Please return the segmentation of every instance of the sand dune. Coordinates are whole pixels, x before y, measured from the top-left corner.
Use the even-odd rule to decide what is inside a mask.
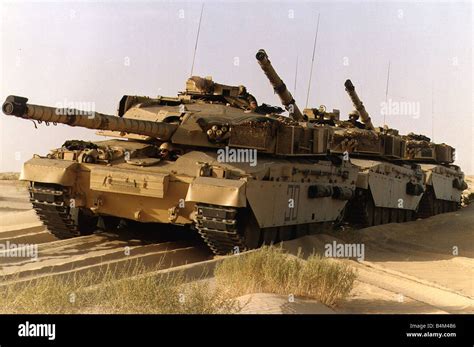
[[[364,261],[350,260],[339,260],[349,262],[358,272],[358,280],[350,298],[337,309],[341,312],[393,313],[474,313],[474,204],[459,211],[435,216],[431,218],[400,224],[389,224],[358,230],[354,230],[307,236],[303,238],[284,243],[284,248],[295,255],[300,250],[305,256],[314,252],[324,254],[326,245],[335,241],[342,244],[364,244]]]

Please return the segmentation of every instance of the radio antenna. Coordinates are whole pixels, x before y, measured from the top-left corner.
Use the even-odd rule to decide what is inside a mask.
[[[298,56],[297,54],[296,59],[295,71],[294,88],[294,93],[292,94],[296,94],[297,83],[298,67]]]
[[[308,86],[306,102],[306,109],[308,106],[309,98],[311,85],[313,70],[314,61],[316,45],[317,41],[319,26],[320,17],[320,13],[318,13],[318,17],[315,35],[314,43],[313,47],[312,60],[310,73]]]
[[[198,44],[200,32],[201,25],[203,13],[204,8],[204,4],[203,2],[201,9],[200,17],[199,22],[197,34],[196,38],[194,51],[193,56],[191,71],[191,77],[193,74],[195,60]]]
[[[391,63],[389,59],[387,76],[386,87],[385,99],[386,107],[389,107],[387,106],[388,98],[389,83],[390,71]],[[385,127],[386,124],[386,113],[388,112],[384,112],[384,119],[383,123]]]
[[[434,83],[432,80],[431,93],[431,131],[431,141],[435,142],[434,141],[434,124],[435,120],[434,115],[435,117],[434,108],[435,107],[434,100]]]

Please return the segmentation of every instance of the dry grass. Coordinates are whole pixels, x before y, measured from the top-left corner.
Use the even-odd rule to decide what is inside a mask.
[[[101,274],[91,273],[70,276],[66,279],[47,277],[34,282],[14,284],[0,288],[0,313],[57,313],[61,314],[72,313],[122,313],[126,314],[141,313],[175,314],[180,313],[201,314],[224,313],[235,313],[241,310],[236,300],[228,297],[223,291],[210,287],[207,281],[188,283],[181,273],[173,274],[163,277],[140,276],[145,273],[145,268],[138,263],[118,272],[107,271]]]
[[[48,277],[28,282],[18,282],[0,287],[0,313],[26,314],[31,313],[61,314],[72,313],[153,313],[164,314],[187,313],[193,314],[238,313],[243,309],[236,297],[246,294],[264,292],[298,296],[315,299],[326,305],[333,306],[351,291],[355,277],[354,272],[346,265],[313,255],[306,260],[285,254],[280,247],[265,247],[260,250],[244,256],[225,259],[215,270],[215,285],[211,286],[208,280],[188,282],[183,273],[177,272],[162,276],[150,276],[146,274],[151,271],[137,262],[131,262],[119,270],[108,270],[98,273],[74,274],[66,278]],[[156,270],[161,267],[158,263]]]
[[[347,296],[351,290],[356,276],[353,270],[347,265],[314,255],[310,256],[307,260],[285,254],[280,247],[265,247],[260,250],[244,257],[229,258],[216,268],[215,275],[218,286],[225,288],[230,292],[227,294],[234,297],[252,293],[272,293],[299,296],[314,299],[329,306],[334,306],[340,300]]]

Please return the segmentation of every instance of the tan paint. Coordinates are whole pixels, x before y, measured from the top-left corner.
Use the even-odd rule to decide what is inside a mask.
[[[384,162],[375,161],[371,160],[353,159],[352,162],[360,167],[357,180],[357,188],[370,189],[372,196],[374,200],[375,206],[382,207],[403,209],[416,210],[421,199],[422,195],[416,196],[406,194],[406,187],[408,182],[416,182],[423,185],[422,179],[415,178],[415,171],[411,168]]]
[[[347,161],[339,169],[326,162],[321,162],[310,165],[294,162],[292,166],[275,165],[271,173],[276,176],[269,176],[276,179],[281,178],[282,174],[286,176],[286,181],[271,181],[249,180],[247,184],[247,198],[254,213],[260,227],[269,227],[312,223],[336,220],[346,205],[346,201],[335,199],[331,197],[308,198],[308,188],[313,185],[320,185],[330,187],[343,187],[354,191],[357,172],[357,168]],[[343,171],[348,172],[348,177],[344,179],[339,174]]]
[[[91,170],[90,181],[91,190],[106,192],[112,192],[124,194],[146,196],[151,197],[164,198],[168,189],[169,175],[164,173],[142,172],[131,170],[120,169],[111,167],[104,167],[96,166]]]
[[[75,182],[78,165],[76,162],[41,158],[34,158],[24,163],[24,165],[20,175],[20,180],[59,184],[65,186],[72,186]]]
[[[184,203],[184,208],[179,208],[178,217],[173,222],[177,224],[187,224],[192,223],[191,215],[194,210],[194,203],[184,201],[188,190],[189,184],[178,180],[169,180],[168,187],[165,198],[160,198],[141,195],[134,195],[129,193],[111,192],[92,190],[90,188],[84,189],[90,180],[90,174],[88,170],[83,170],[80,175],[77,186],[75,188],[77,193],[86,197],[85,207],[94,209],[97,214],[109,215],[144,222],[170,223],[169,216],[169,209],[175,208]],[[98,198],[101,203],[100,207],[96,205]]]
[[[250,181],[247,187],[247,197],[260,227],[269,227],[313,223],[327,221],[332,221],[338,218],[347,201],[336,200],[330,197],[308,199],[307,194],[308,188],[312,183]],[[293,207],[290,207],[290,199],[293,199]]]
[[[459,202],[461,197],[462,191],[453,187],[453,182],[455,179],[464,180],[464,175],[458,168],[454,167],[447,167],[439,165],[423,164],[425,165],[420,165],[425,173],[425,184],[432,186],[435,193],[435,197],[438,199],[443,200]]]
[[[186,196],[186,201],[219,205],[223,206],[242,207],[246,207],[245,186],[245,181],[241,180],[230,180],[207,177],[196,177],[190,186]]]

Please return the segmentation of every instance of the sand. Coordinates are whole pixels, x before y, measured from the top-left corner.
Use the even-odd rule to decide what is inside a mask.
[[[369,313],[474,313],[474,204],[462,210],[408,223],[383,225],[359,230],[309,236],[284,243],[284,248],[293,254],[297,254],[299,250],[305,255],[313,253],[325,254],[325,245],[334,242],[364,244],[365,256],[363,261],[337,259],[348,263],[358,271],[358,279],[349,299],[340,304],[336,311],[340,312]]]

